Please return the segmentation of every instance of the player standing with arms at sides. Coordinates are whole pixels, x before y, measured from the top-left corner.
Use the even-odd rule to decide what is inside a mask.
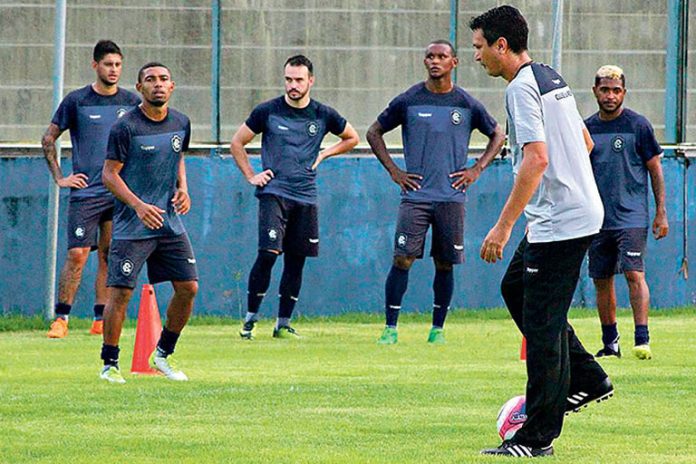
[[[665,186],[660,157],[662,149],[657,141],[651,124],[645,117],[623,106],[626,91],[623,69],[609,64],[600,68],[596,73],[593,89],[600,110],[585,121],[595,145],[590,158],[605,212],[601,233],[592,242],[589,252],[589,272],[595,283],[599,316],[602,328],[603,347],[596,356],[621,356],[616,318],[616,299],[613,274],[623,273],[627,281],[635,328],[633,354],[640,359],[649,359],[653,356],[649,345],[648,314],[650,294],[645,277],[644,260],[649,224],[648,195],[648,173],[651,180],[656,207],[652,228],[653,237],[658,240],[666,236],[669,230],[665,204]]]
[[[436,269],[433,285],[434,296],[432,325],[427,342],[439,344],[445,342],[443,327],[454,289],[453,265],[464,262],[464,241],[465,191],[477,178],[499,151],[504,141],[503,132],[481,103],[452,82],[452,72],[459,62],[454,48],[448,41],[438,40],[429,44],[425,52],[424,64],[428,74],[427,78],[393,99],[368,130],[367,139],[376,156],[402,191],[395,236],[393,263],[385,284],[386,327],[378,340],[378,344],[394,344],[398,342],[397,324],[403,296],[407,289],[409,272],[415,260],[422,257],[428,228],[432,225],[433,231],[431,254]],[[399,168],[392,159],[382,136],[401,124],[406,171]],[[484,154],[472,167],[467,168],[469,140],[474,128],[490,138]]]
[[[239,335],[244,339],[253,341],[259,308],[270,284],[272,269],[279,255],[284,253],[284,264],[279,290],[279,305],[277,321],[273,333],[273,338],[297,338],[298,334],[289,323],[300,292],[305,258],[318,256],[319,247],[316,170],[320,163],[329,157],[347,152],[357,145],[359,138],[352,126],[334,109],[310,98],[310,90],[314,83],[313,64],[303,54],[288,58],[284,65],[285,95],[281,96],[258,105],[233,136],[230,148],[236,164],[249,183],[256,187],[256,195],[259,201],[258,220],[258,255],[249,275],[247,312]],[[245,147],[257,134],[263,134],[261,149],[262,171],[256,174],[250,164]],[[323,150],[320,145],[328,132],[338,136],[341,140]]]
[[[528,25],[520,11],[507,5],[491,9],[470,21],[475,58],[491,77],[501,77],[509,83],[504,94],[515,179],[513,187],[496,223],[486,236],[480,251],[480,257],[491,264],[501,259],[515,222],[524,211],[529,229],[516,251],[501,282],[501,292],[513,319],[527,340],[526,421],[511,440],[504,441],[499,447],[483,450],[482,454],[522,457],[548,456],[553,454],[553,440],[560,435],[565,414],[613,395],[613,387],[607,375],[576,337],[567,316],[586,251],[602,223],[603,209],[588,156],[592,143],[576,105],[573,93],[560,74],[548,66],[533,62],[527,51]]]
[[[187,214],[191,205],[188,189],[183,153],[188,149],[191,129],[189,118],[167,105],[175,86],[170,70],[164,64],[153,62],[145,65],[139,70],[137,88],[143,98],[142,104],[122,118],[111,130],[103,173],[104,183],[116,198],[114,213],[113,238],[109,256],[109,268],[107,284],[111,291],[105,311],[104,338],[101,355],[104,365],[99,377],[113,383],[126,383],[119,369],[119,341],[128,304],[143,265],[147,262],[149,282],[153,284],[165,281],[172,281],[174,293],[168,305],[166,321],[156,348],[150,358],[150,365],[172,380],[181,381],[188,380],[187,376],[175,366],[172,356],[179,337],[192,312],[194,298],[198,290],[196,262],[188,236],[179,215]]]
[[[48,338],[64,338],[68,333],[68,319],[90,251],[98,250],[98,267],[95,285],[94,319],[90,334],[101,334],[103,327],[103,310],[108,297],[106,284],[108,251],[111,238],[113,206],[113,196],[104,186],[101,175],[110,128],[117,120],[140,103],[140,98],[135,94],[119,87],[123,56],[119,46],[110,40],[101,40],[94,46],[92,66],[96,74],[95,82],[70,93],[63,99],[42,139],[43,152],[53,179],[59,187],[71,189],[68,213],[68,253],[59,278],[58,302],[55,307],[56,318],[52,323],[48,334]],[[73,173],[64,177],[58,164],[55,142],[65,130],[69,130],[71,135]]]

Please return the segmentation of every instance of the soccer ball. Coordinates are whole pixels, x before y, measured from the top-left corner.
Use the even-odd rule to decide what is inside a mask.
[[[514,437],[515,433],[519,430],[527,419],[526,410],[526,405],[525,396],[516,396],[507,401],[500,410],[497,417],[497,427],[500,437],[504,440],[508,440]]]

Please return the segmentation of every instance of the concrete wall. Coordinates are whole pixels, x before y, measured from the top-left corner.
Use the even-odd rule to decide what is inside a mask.
[[[399,196],[398,191],[374,157],[344,157],[330,160],[321,166],[319,175],[321,256],[308,262],[298,311],[303,314],[334,314],[349,311],[381,311],[383,304],[383,284],[391,262],[393,233]],[[257,203],[252,190],[242,179],[230,158],[188,156],[187,165],[193,208],[184,220],[197,255],[201,280],[195,311],[200,314],[236,315],[245,310],[246,279],[256,253],[256,221]],[[14,313],[31,314],[43,313],[48,174],[43,159],[35,157],[0,158],[0,275],[0,314]],[[465,241],[466,264],[456,267],[454,306],[469,308],[503,306],[497,286],[522,232],[522,220],[517,226],[502,263],[487,265],[477,257],[480,244],[499,214],[512,182],[510,165],[506,160],[497,162],[487,170],[468,195]],[[683,164],[672,157],[664,160],[671,235],[659,242],[648,239],[647,270],[654,307],[696,304],[696,277],[685,281],[678,273],[682,258],[682,239],[685,224],[682,205]],[[415,263],[403,310],[429,311],[432,303],[433,262],[428,259]],[[691,231],[689,246],[691,263],[696,260],[696,166],[687,170],[689,199],[687,223]],[[91,256],[75,306],[75,315],[88,316],[91,310],[96,257]],[[584,272],[573,304],[594,306],[594,289]],[[61,201],[58,263],[60,268],[65,257],[66,197],[64,192]],[[262,310],[265,315],[274,314],[277,308],[276,293],[281,266],[277,264],[272,285]],[[167,283],[156,286],[160,308],[164,308],[170,292]],[[626,288],[619,279],[619,304],[627,305]],[[137,309],[137,297],[130,307],[131,315]]]
[[[290,55],[299,52],[307,53],[316,63],[315,97],[338,108],[362,133],[392,97],[423,77],[422,52],[428,41],[449,35],[449,0],[322,0],[223,0],[221,105],[222,139],[227,141],[255,104],[282,91],[282,63]],[[69,0],[65,87],[66,92],[94,80],[90,65],[92,45],[100,38],[112,38],[122,46],[125,54],[123,85],[132,88],[138,66],[155,58],[171,66],[178,86],[173,103],[192,117],[195,141],[210,141],[210,52],[211,22],[210,2],[201,0],[119,1],[97,1]],[[662,139],[666,33],[666,0],[565,0],[563,73],[576,93],[583,115],[596,111],[590,91],[593,75],[598,66],[611,62],[621,65],[627,71],[629,92],[626,104],[645,114],[656,126],[658,138]],[[0,4],[0,141],[38,141],[51,116],[51,80],[54,1],[50,0]],[[466,24],[470,17],[503,2],[490,0],[460,1],[460,57],[459,82],[483,101],[498,120],[503,121],[502,93],[504,81],[491,79],[471,60],[470,33]],[[533,58],[550,62],[552,27],[551,0],[511,0],[528,18],[531,30],[530,47]],[[696,134],[696,117],[692,114],[689,119],[691,140]],[[395,130],[388,141],[399,144],[399,133]],[[689,68],[695,70],[696,60],[692,51]],[[691,34],[691,48],[696,52],[695,34]]]

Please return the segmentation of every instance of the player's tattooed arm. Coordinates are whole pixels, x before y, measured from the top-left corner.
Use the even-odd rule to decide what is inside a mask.
[[[467,188],[477,180],[481,173],[490,163],[499,152],[503,145],[505,140],[505,135],[499,125],[496,125],[494,132],[490,137],[484,153],[471,168],[466,168],[462,170],[451,173],[449,177],[457,179],[452,184],[453,188],[458,190]]]
[[[184,158],[182,155],[179,163],[177,177],[177,189],[174,196],[171,201],[177,214],[187,214],[191,207],[191,200],[188,191],[186,172]]]
[[[80,189],[87,187],[87,177],[84,173],[71,174],[65,178],[63,175],[57,159],[57,151],[55,145],[56,140],[59,138],[62,132],[56,124],[50,123],[42,138],[42,149],[50,172],[54,180],[59,187],[67,187]]]
[[[320,152],[317,158],[311,167],[312,170],[316,170],[319,164],[327,158],[348,152],[356,146],[359,142],[359,137],[357,133],[350,123],[346,123],[345,130],[338,136],[342,139],[331,146]]]
[[[372,149],[374,154],[389,173],[393,181],[401,187],[402,191],[416,190],[420,189],[420,185],[418,181],[422,180],[422,176],[414,173],[408,173],[399,168],[394,162],[387,149],[383,136],[385,132],[379,122],[375,121],[367,131],[366,138]]]
[[[143,202],[139,197],[134,194],[120,176],[120,172],[123,167],[123,163],[115,160],[106,159],[102,173],[102,179],[105,186],[120,200],[136,211],[137,216],[146,227],[153,230],[161,228],[164,223],[163,215],[165,211],[157,206]]]
[[[275,175],[270,169],[265,170],[260,173],[256,174],[250,164],[245,146],[257,135],[245,124],[242,124],[234,135],[230,144],[230,151],[235,161],[236,165],[250,184],[258,187],[262,187],[268,184]]]

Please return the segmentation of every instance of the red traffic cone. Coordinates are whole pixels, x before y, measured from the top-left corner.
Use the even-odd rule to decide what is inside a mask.
[[[520,360],[525,361],[526,361],[527,357],[527,346],[526,337],[523,336],[520,352]]]
[[[161,320],[153,286],[150,284],[144,284],[142,289],[139,309],[136,330],[135,342],[131,369],[131,373],[136,374],[155,374],[158,372],[149,366],[149,357],[155,349],[162,330]]]

